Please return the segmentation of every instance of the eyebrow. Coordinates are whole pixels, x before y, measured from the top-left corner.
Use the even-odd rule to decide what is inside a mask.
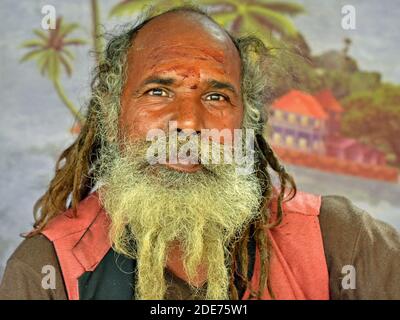
[[[167,85],[171,85],[175,83],[175,79],[171,78],[164,78],[156,76],[152,76],[150,77],[145,79],[142,84],[143,86],[149,84],[154,84]]]
[[[210,88],[215,89],[226,89],[230,91],[236,95],[238,95],[237,94],[236,90],[234,86],[228,82],[223,82],[216,80],[215,80],[212,79],[207,81],[210,87]]]

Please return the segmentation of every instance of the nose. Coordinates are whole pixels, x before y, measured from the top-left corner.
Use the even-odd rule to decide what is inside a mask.
[[[202,128],[204,128],[204,122],[202,108],[201,104],[193,99],[182,99],[177,105],[176,113],[177,131],[179,132],[190,131],[194,131],[198,134],[200,134]]]

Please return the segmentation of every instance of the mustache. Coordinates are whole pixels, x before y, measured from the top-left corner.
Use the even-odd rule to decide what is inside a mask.
[[[227,159],[225,155],[227,149],[232,149],[232,147],[211,141],[205,142],[198,139],[193,141],[188,139],[184,140],[173,141],[167,136],[164,140],[148,141],[143,139],[131,141],[124,140],[121,149],[121,156],[134,157],[136,165],[136,169],[144,172],[148,172],[156,168],[165,167],[165,164],[176,163],[183,159],[191,164],[199,165],[203,172],[212,176],[216,175],[216,168],[228,164],[220,161],[202,161],[207,157],[213,160]],[[189,146],[190,144],[191,150],[195,150],[197,154],[193,155],[189,149],[182,157],[182,152],[177,151]],[[204,151],[205,144],[208,150]],[[151,150],[156,151],[151,154]]]

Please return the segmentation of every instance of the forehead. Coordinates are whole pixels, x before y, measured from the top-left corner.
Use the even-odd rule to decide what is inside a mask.
[[[145,25],[137,34],[128,55],[128,69],[134,70],[137,76],[152,73],[175,72],[179,74],[180,70],[190,69],[192,73],[200,77],[205,73],[212,73],[235,82],[240,81],[240,73],[241,65],[238,51],[227,33],[217,25],[206,17],[199,14],[168,13],[154,19]]]

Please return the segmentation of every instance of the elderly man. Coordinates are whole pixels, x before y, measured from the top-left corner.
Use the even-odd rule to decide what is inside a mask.
[[[263,119],[260,113],[268,99],[268,66],[267,51],[261,41],[253,37],[235,39],[201,11],[184,7],[162,13],[111,39],[97,73],[85,123],[77,139],[61,156],[48,190],[37,203],[35,227],[9,259],[0,290],[0,297],[10,299],[327,299],[347,299],[400,298],[400,239],[396,231],[385,223],[375,220],[344,198],[336,196],[320,196],[297,192],[293,179],[286,172],[263,137]],[[254,146],[252,170],[240,170],[238,161],[204,162],[208,153],[201,148],[207,143],[244,151],[249,144]],[[200,159],[180,157],[174,162],[171,150],[182,146],[181,141],[201,136],[194,144],[202,150]],[[157,152],[150,156],[154,135],[149,138],[149,133],[168,133],[164,140],[165,161],[159,161]],[[247,130],[250,143],[245,145],[245,138],[229,139],[239,130]],[[206,129],[225,134],[215,139],[201,137]],[[271,171],[277,174],[280,184],[278,188],[272,187]],[[174,145],[171,135],[175,130],[180,143]]]

